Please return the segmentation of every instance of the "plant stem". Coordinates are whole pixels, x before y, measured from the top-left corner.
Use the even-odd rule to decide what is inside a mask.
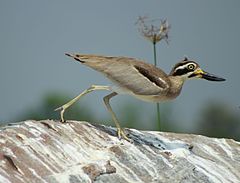
[[[160,107],[159,103],[156,104],[157,114],[157,128],[160,132],[161,128],[161,124],[160,113]],[[156,42],[153,42],[153,47],[154,61],[154,65],[157,66],[156,50]]]
[[[156,42],[153,42],[153,46],[154,60],[154,65],[157,66],[156,53]]]

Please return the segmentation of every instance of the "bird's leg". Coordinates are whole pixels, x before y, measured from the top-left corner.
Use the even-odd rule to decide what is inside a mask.
[[[92,86],[85,90],[77,96],[71,100],[67,103],[56,109],[54,110],[56,111],[61,110],[60,114],[61,116],[61,122],[65,122],[64,118],[64,114],[65,110],[71,106],[80,99],[80,98],[88,93],[89,93],[96,90],[110,90],[110,87],[108,86],[102,86],[96,85],[92,85]]]
[[[115,92],[112,93],[104,97],[103,99],[107,109],[110,113],[115,124],[117,128],[117,134],[119,139],[123,138],[128,141],[131,142],[131,141],[124,132],[124,131],[121,127],[118,121],[116,116],[111,107],[109,102],[111,98],[117,95],[117,93]]]

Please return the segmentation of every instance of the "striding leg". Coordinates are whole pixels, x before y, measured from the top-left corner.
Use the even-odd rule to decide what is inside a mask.
[[[56,109],[54,110],[56,111],[61,110],[60,114],[61,116],[61,122],[65,122],[64,118],[64,114],[65,110],[71,106],[76,102],[83,96],[93,91],[98,90],[110,90],[110,87],[108,86],[102,86],[96,85],[92,85],[92,86],[85,90],[77,96],[71,100],[67,103]]]
[[[104,97],[103,99],[106,106],[106,107],[110,113],[115,124],[117,128],[117,134],[119,139],[123,138],[128,141],[131,141],[126,135],[120,125],[115,114],[112,109],[109,102],[111,98],[117,95],[117,93],[115,92],[112,93]]]

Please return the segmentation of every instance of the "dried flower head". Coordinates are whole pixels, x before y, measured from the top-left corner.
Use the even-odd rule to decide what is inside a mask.
[[[168,23],[166,19],[165,20],[157,19],[152,20],[150,19],[146,16],[139,16],[138,20],[137,20],[136,24],[138,27],[139,32],[147,39],[149,40],[154,44],[161,41],[161,40],[165,40],[167,44],[169,42],[169,38],[168,34],[170,29],[170,25]],[[156,21],[159,24],[157,25],[156,26]]]

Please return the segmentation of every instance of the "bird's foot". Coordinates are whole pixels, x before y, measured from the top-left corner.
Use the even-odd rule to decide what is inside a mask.
[[[64,114],[65,110],[69,107],[64,105],[62,106],[57,108],[53,111],[60,111],[60,114],[61,118],[60,122],[65,123],[66,121],[64,118]]]
[[[134,140],[130,139],[129,138],[126,134],[122,128],[118,128],[117,131],[118,138],[121,140],[122,139],[126,140],[131,143],[133,143],[133,141]]]

